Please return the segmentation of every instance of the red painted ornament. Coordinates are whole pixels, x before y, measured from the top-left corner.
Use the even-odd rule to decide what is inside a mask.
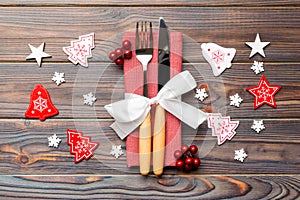
[[[39,118],[42,122],[43,121],[47,118],[54,116],[58,114],[58,110],[56,108],[52,103],[48,92],[42,85],[38,84],[33,90],[31,93],[30,102],[30,104],[26,112],[25,113],[25,117],[27,118],[31,118],[35,119]]]
[[[184,167],[185,170],[187,171],[191,171],[193,169],[193,165],[189,164],[185,164]]]
[[[70,146],[70,153],[75,155],[74,159],[74,163],[77,163],[83,160],[84,159],[88,160],[89,158],[93,156],[94,152],[93,152],[97,147],[100,144],[97,142],[91,142],[89,136],[83,136],[81,132],[78,132],[74,130],[67,129],[67,138],[68,138],[67,142]]]
[[[118,58],[123,57],[123,49],[121,48],[116,48],[115,51],[117,59]]]
[[[191,145],[189,148],[189,150],[191,153],[192,154],[196,154],[198,150],[197,146],[195,145]]]
[[[257,86],[250,87],[246,89],[249,92],[255,97],[254,105],[254,109],[256,109],[264,104],[267,104],[271,106],[272,107],[276,108],[275,95],[281,88],[281,86],[270,86],[268,82],[264,75],[263,74]]]

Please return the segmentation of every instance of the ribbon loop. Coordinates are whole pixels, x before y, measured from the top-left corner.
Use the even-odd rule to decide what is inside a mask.
[[[180,100],[181,95],[188,92],[196,87],[196,83],[194,79],[191,74],[187,71],[183,71],[175,76],[167,82],[165,86],[160,90],[156,97],[150,99],[146,97],[130,93],[125,94],[125,99],[105,106],[105,108],[109,113],[116,120],[111,126],[122,140],[142,123],[146,117],[151,108],[151,104],[160,104],[165,110],[169,112],[188,125],[195,129],[202,123],[207,119],[208,115],[200,110],[190,105],[185,103]]]

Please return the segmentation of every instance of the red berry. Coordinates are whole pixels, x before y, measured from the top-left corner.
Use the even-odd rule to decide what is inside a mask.
[[[176,150],[174,153],[174,157],[177,159],[181,157],[182,156],[182,152],[180,150]]]
[[[193,158],[191,157],[187,157],[185,160],[185,164],[188,164],[189,165],[193,164]]]
[[[117,58],[124,56],[123,55],[123,49],[121,48],[116,48],[115,51]]]
[[[193,166],[196,168],[198,168],[200,164],[200,162],[201,162],[199,158],[193,158]]]
[[[121,58],[119,58],[115,60],[115,64],[118,65],[123,65],[124,64],[124,60]]]
[[[176,166],[178,169],[182,169],[185,164],[184,164],[183,160],[179,159],[176,161]]]
[[[122,43],[122,48],[125,50],[130,50],[131,48],[131,42],[128,40],[124,40]]]
[[[191,171],[193,167],[192,165],[185,164],[184,167],[185,170],[187,171]]]
[[[132,55],[132,51],[130,50],[125,50],[124,53],[124,58],[129,59],[131,59]]]
[[[191,153],[192,154],[196,154],[198,150],[197,146],[195,145],[191,145],[189,148],[189,150]]]
[[[186,153],[189,149],[188,145],[183,145],[181,148],[181,152],[184,153]]]
[[[115,52],[111,52],[109,55],[109,58],[113,61],[115,61],[117,57],[116,53]]]

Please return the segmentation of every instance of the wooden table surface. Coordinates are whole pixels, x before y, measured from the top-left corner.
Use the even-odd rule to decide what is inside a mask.
[[[59,198],[98,199],[102,198],[167,199],[181,198],[198,199],[300,199],[300,130],[300,2],[296,0],[247,0],[243,1],[233,0],[224,1],[218,0],[161,1],[121,0],[106,1],[96,0],[85,1],[81,0],[68,1],[48,0],[1,0],[0,5],[0,112],[0,199],[33,198]],[[110,63],[108,53],[120,45],[123,32],[134,30],[136,20],[151,20],[156,28],[162,15],[172,30],[182,32],[184,36],[183,45],[183,68],[191,72],[199,84],[206,82],[210,88],[210,98],[199,104],[193,97],[193,92],[183,97],[185,101],[202,109],[207,105],[214,104],[233,119],[240,121],[236,137],[220,146],[216,145],[216,138],[211,136],[206,123],[200,126],[196,132],[186,126],[183,131],[183,143],[199,145],[202,164],[199,170],[189,173],[184,173],[172,168],[166,169],[163,176],[158,178],[153,175],[146,177],[140,176],[138,168],[126,168],[126,155],[116,159],[109,154],[112,144],[119,145],[125,150],[125,145],[108,126],[114,121],[104,109],[105,105],[122,98],[124,89],[121,69]],[[263,61],[265,68],[264,74],[271,84],[283,86],[276,96],[277,109],[265,106],[253,111],[253,96],[244,89],[258,84],[261,75],[255,75],[250,68],[254,60]],[[214,42],[226,47],[232,47],[237,49],[232,68],[226,71],[218,78],[213,77],[209,66],[202,56],[198,45],[204,42]],[[25,120],[24,114],[29,104],[30,93],[36,84],[41,84],[48,89],[53,103],[59,110],[60,114],[43,122],[37,120]],[[94,31],[96,47],[93,51],[93,58],[89,60],[89,68],[74,66],[61,49],[79,36]],[[79,130],[101,143],[90,160],[75,164],[66,141],[66,128]],[[39,46],[42,42],[46,42],[45,51],[53,56],[44,60],[40,69],[34,61],[26,61],[26,57],[31,53],[28,44]],[[262,41],[268,41],[272,44],[265,49],[266,59],[257,55],[249,60],[250,48],[243,43],[254,41],[256,33],[260,33]],[[97,100],[94,107],[84,106],[82,95],[91,91],[96,93]],[[55,133],[63,139],[58,149],[48,147],[47,137]],[[257,135],[251,128],[253,119],[263,119],[266,129]],[[243,164],[234,160],[234,150],[244,148],[249,155]],[[238,93],[244,100],[240,108],[229,106],[229,96]],[[64,72],[66,82],[58,87],[51,79],[55,71]]]

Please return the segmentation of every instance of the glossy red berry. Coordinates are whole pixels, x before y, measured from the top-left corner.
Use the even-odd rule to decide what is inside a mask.
[[[201,162],[199,158],[193,158],[193,165],[196,169],[197,168],[199,167]]]
[[[189,149],[188,145],[183,145],[181,148],[181,152],[184,153],[186,153]]]
[[[193,158],[191,157],[187,157],[185,160],[185,164],[192,165],[193,163]]]
[[[176,166],[178,169],[182,169],[185,164],[183,160],[179,159],[176,161]]]
[[[186,164],[185,163],[184,168],[186,171],[191,171],[193,169],[193,165]]]
[[[124,58],[129,59],[131,59],[132,55],[132,51],[130,50],[125,50],[124,53]]]
[[[123,49],[121,48],[116,48],[115,51],[117,58],[124,56],[123,55]]]
[[[115,61],[117,58],[117,54],[115,52],[111,52],[109,55],[109,58],[113,61]]]
[[[131,50],[131,42],[128,40],[124,40],[122,43],[122,48],[125,50]]]
[[[192,154],[196,154],[198,150],[197,146],[195,145],[191,145],[189,148],[189,150],[191,153]]]
[[[119,58],[115,60],[115,64],[120,66],[121,65],[125,64],[124,63],[124,60],[121,58]]]
[[[174,157],[177,159],[181,157],[182,156],[182,152],[180,150],[176,150],[174,153]]]

